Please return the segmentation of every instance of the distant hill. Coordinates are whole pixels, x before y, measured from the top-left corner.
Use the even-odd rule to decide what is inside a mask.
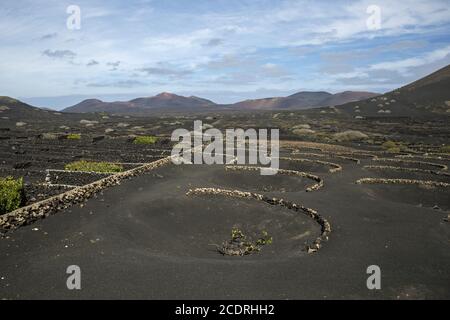
[[[346,91],[334,94],[322,91],[312,92],[302,91],[286,97],[277,97],[242,101],[234,104],[220,105],[209,100],[193,96],[186,97],[169,93],[162,93],[152,97],[139,98],[128,101],[106,102],[96,99],[87,99],[62,111],[73,113],[102,112],[125,114],[139,114],[144,115],[159,112],[174,111],[179,112],[228,110],[232,111],[245,110],[293,110],[315,108],[307,112],[334,113],[346,114],[355,118],[396,116],[407,117],[425,117],[450,116],[450,65],[449,65],[425,77],[393,91],[380,95],[369,92]],[[0,96],[0,119],[28,119],[37,120],[52,117],[61,118],[61,113],[53,111],[36,108],[13,98]]]
[[[152,97],[137,98],[126,102],[106,102],[96,99],[87,99],[73,106],[63,109],[64,112],[84,113],[87,112],[104,112],[128,114],[132,114],[147,113],[154,110],[177,111],[185,111],[202,110],[206,107],[210,107],[216,105],[213,101],[193,96],[187,97],[165,92]]]
[[[318,92],[312,92],[302,91],[286,97],[279,97],[256,99],[247,100],[243,101],[230,105],[234,109],[248,110],[252,109],[261,110],[284,109],[302,109],[312,107],[323,106],[327,106],[321,103],[328,99],[333,95],[327,92],[320,91]]]
[[[68,121],[72,122],[73,121],[78,122],[83,119],[88,120],[98,120],[100,115],[92,114],[63,113],[58,111],[45,109],[32,106],[13,98],[5,96],[0,96],[0,128],[9,127],[19,127],[28,128],[28,124],[34,124],[41,123],[50,128],[52,125],[53,127],[66,125]]]
[[[130,102],[104,102],[98,99],[87,99],[73,106],[64,109],[61,111],[67,112],[78,113],[99,112],[122,113],[132,113],[138,111],[136,107]]]
[[[232,109],[235,110],[256,110],[301,109],[339,104],[375,96],[378,94],[367,92],[356,92],[350,91],[334,94],[322,91],[312,92],[302,91],[286,97],[278,97],[248,100],[240,102],[234,104],[222,105],[217,104],[209,100],[194,96],[186,97],[165,92],[152,97],[137,98],[129,101],[106,102],[96,99],[87,99],[62,111],[67,112],[83,113],[87,112],[103,112],[129,114],[144,114],[157,111],[202,111],[214,107],[210,110]]]
[[[31,106],[16,99],[10,97],[4,96],[0,96],[0,120],[31,120],[38,121],[41,119],[47,119],[50,117],[57,117],[56,111],[52,111],[46,110]]]
[[[380,95],[375,93],[362,91],[346,91],[334,94],[328,98],[324,101],[322,103],[323,106],[335,106],[351,102],[363,100],[365,99],[374,97]]]
[[[392,91],[375,97],[356,102],[347,103],[336,107],[339,112],[344,112],[356,117],[393,116],[416,117],[446,115],[450,116],[450,65],[445,67],[427,76],[398,89]]]
[[[197,107],[206,107],[211,106],[216,104],[209,100],[193,96],[187,97],[164,92],[152,97],[142,98],[138,98],[130,101],[134,106],[144,108],[174,108]]]
[[[247,100],[233,104],[231,107],[235,109],[242,109],[271,110],[286,109],[295,110],[327,106],[331,106],[359,100],[376,96],[378,93],[346,91],[334,94],[322,91],[302,91],[286,97],[279,97]]]

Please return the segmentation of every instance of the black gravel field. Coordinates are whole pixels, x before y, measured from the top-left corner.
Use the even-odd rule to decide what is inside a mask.
[[[86,201],[3,235],[0,239],[0,299],[15,299],[267,299],[450,299],[450,225],[447,219],[450,209],[448,164],[449,156],[432,154],[438,148],[418,135],[410,144],[417,145],[409,157],[407,153],[389,154],[371,145],[355,143],[325,144],[292,140],[282,129],[282,158],[308,159],[310,161],[281,160],[279,168],[310,173],[323,180],[323,187],[308,192],[307,188],[318,181],[295,175],[260,176],[259,171],[226,169],[224,165],[167,165],[123,181],[118,185],[106,189]],[[170,133],[178,118],[148,119],[119,117],[115,119],[98,119],[99,123],[87,128],[76,119],[65,124],[72,129],[59,129],[59,123],[46,126],[31,123],[27,129],[15,127],[14,123],[4,123],[0,143],[0,174],[25,178],[27,205],[102,178],[105,174],[66,173],[61,171],[68,162],[80,159],[123,163],[125,170],[166,157],[171,151]],[[321,234],[321,224],[301,212],[267,202],[217,194],[187,195],[188,190],[197,188],[210,188],[246,191],[291,202],[316,210],[331,226],[331,234],[316,252],[308,253],[307,247]],[[229,239],[232,227],[237,227],[254,239],[267,230],[274,242],[262,248],[261,252],[246,256],[222,256],[213,246]],[[356,183],[361,178],[404,179],[443,182],[443,185]],[[68,290],[66,269],[70,264],[81,267],[82,290]],[[381,270],[381,290],[368,290],[366,268],[377,264]],[[153,134],[161,137],[155,145],[137,145],[132,143],[134,135]],[[81,140],[73,141],[64,136],[71,132],[81,133]],[[224,115],[220,126],[241,121]],[[386,168],[373,168],[369,166],[389,166],[399,168],[416,168],[420,171]],[[405,155],[416,162],[398,161]],[[251,121],[260,124],[262,117]],[[252,123],[241,122],[243,128]],[[184,119],[187,128],[191,119]],[[48,176],[51,184],[44,185]],[[330,162],[333,166],[315,160]],[[115,129],[105,134],[107,128]]]

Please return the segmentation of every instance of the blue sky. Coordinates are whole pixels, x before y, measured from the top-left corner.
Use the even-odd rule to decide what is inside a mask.
[[[188,0],[69,1],[53,0],[2,0],[0,11],[0,95],[10,95],[41,106],[59,108],[73,104],[85,98],[95,97],[107,100],[130,99],[137,96],[149,96],[165,91],[186,95],[198,95],[224,104],[250,98],[285,95],[304,90],[324,90],[332,92],[347,90],[360,90],[384,92],[406,84],[450,63],[450,1],[439,0],[419,1],[415,0],[393,1],[346,1]],[[81,29],[69,30],[65,23],[70,14],[65,11],[69,5],[77,5],[81,11]],[[366,11],[371,4],[380,7],[380,29],[367,28],[367,20],[372,15]]]

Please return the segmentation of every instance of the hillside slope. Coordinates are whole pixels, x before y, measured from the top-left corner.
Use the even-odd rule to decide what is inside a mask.
[[[338,111],[347,113],[356,117],[390,116],[415,117],[450,115],[450,65],[449,65],[425,77],[400,88],[376,97],[371,98],[356,102],[347,103],[336,107]]]
[[[59,112],[42,109],[35,107],[31,106],[16,99],[10,97],[4,96],[0,96],[0,119],[6,121],[10,120],[19,121],[27,121],[32,120],[34,121],[45,120],[58,117],[60,114]]]
[[[331,106],[376,96],[379,94],[368,92],[359,92],[349,91],[333,94],[322,91],[302,91],[286,97],[278,97],[247,100],[230,105],[233,109],[256,110],[275,110],[282,109],[295,110],[327,106]]]

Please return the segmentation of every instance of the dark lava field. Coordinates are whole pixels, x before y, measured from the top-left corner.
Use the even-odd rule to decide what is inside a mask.
[[[441,150],[449,134],[448,123],[441,119],[422,121],[401,118],[389,120],[392,124],[381,131],[372,121],[334,118],[299,112],[262,112],[255,115],[235,115],[227,112],[218,114],[170,115],[152,118],[96,115],[53,115],[51,120],[27,121],[23,126],[15,119],[1,119],[0,162],[1,176],[25,177],[25,206],[72,190],[111,175],[85,172],[65,172],[64,165],[75,160],[107,161],[122,164],[126,171],[169,156],[173,143],[169,140],[172,130],[183,126],[191,131],[194,118],[218,128],[280,127],[280,172],[273,176],[261,176],[258,171],[233,165],[175,165],[170,163],[122,181],[97,193],[92,197],[12,230],[2,229],[0,241],[0,299],[96,298],[185,299],[311,299],[409,299],[450,298],[450,240],[449,155]],[[238,228],[254,239],[266,231],[274,240],[257,253],[243,256],[221,255],[215,247],[229,238],[232,228]],[[78,264],[82,273],[82,290],[66,290],[66,267]],[[378,265],[381,271],[381,290],[369,290],[366,285],[367,266]],[[339,139],[337,133],[356,128],[369,137],[363,140]],[[154,135],[158,137],[156,144],[146,145],[133,144],[134,138],[140,135]],[[302,131],[306,136],[293,133],[297,124],[314,132]],[[305,214],[299,207],[313,210],[318,216]],[[81,139],[67,139],[72,133],[81,134]],[[332,227],[324,237],[325,221]],[[413,128],[402,136],[400,128]],[[313,247],[319,237],[321,245]]]

